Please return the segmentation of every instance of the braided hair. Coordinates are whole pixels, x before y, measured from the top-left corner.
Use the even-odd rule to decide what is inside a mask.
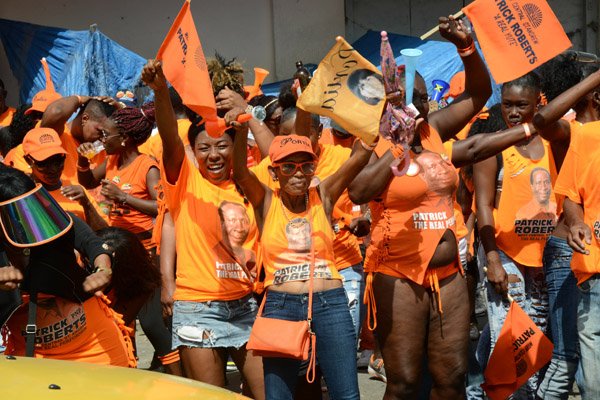
[[[110,118],[117,126],[120,132],[131,138],[136,145],[138,146],[146,141],[150,136],[155,124],[155,113],[154,102],[144,104],[141,108],[133,107],[128,107],[115,111]]]

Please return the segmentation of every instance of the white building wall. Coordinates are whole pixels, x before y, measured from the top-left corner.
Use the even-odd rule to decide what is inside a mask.
[[[331,47],[335,36],[345,33],[344,0],[192,0],[191,8],[206,57],[211,57],[216,49],[227,59],[235,57],[251,72],[245,76],[249,83],[253,81],[252,67],[259,66],[272,72],[266,82],[289,78],[295,70],[294,61],[318,62]],[[84,30],[94,23],[98,24],[98,29],[115,41],[146,58],[150,58],[155,55],[182,4],[181,0],[0,0],[0,18],[16,20],[37,24],[76,30]],[[16,104],[18,99],[18,88],[9,66],[4,50],[0,45],[0,77],[4,80],[9,92],[8,104]]]

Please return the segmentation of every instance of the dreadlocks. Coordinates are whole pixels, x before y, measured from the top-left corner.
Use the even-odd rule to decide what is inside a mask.
[[[135,144],[139,145],[145,142],[150,136],[155,123],[155,113],[154,102],[144,104],[141,108],[133,107],[126,107],[113,113],[110,119],[114,121],[120,131],[124,134],[132,138]]]
[[[223,88],[227,87],[245,97],[244,88],[243,68],[240,63],[236,62],[235,58],[227,62],[225,60],[220,54],[215,53],[215,58],[208,60],[207,64],[215,97]]]

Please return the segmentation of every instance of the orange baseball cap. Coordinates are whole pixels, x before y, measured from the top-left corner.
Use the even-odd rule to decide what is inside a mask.
[[[62,147],[62,143],[60,138],[56,131],[50,128],[34,128],[26,134],[23,140],[23,149],[25,154],[30,156],[37,161],[41,161],[57,154],[67,154],[66,150]]]
[[[38,92],[33,98],[32,103],[32,107],[25,111],[26,115],[34,111],[39,111],[43,113],[46,109],[49,104],[62,97],[60,94],[55,91],[45,89]]]
[[[313,159],[318,159],[312,148],[311,140],[305,136],[301,136],[294,134],[289,135],[285,135],[275,136],[271,144],[269,151],[269,156],[273,164],[292,154],[299,153],[307,153],[312,156]]]

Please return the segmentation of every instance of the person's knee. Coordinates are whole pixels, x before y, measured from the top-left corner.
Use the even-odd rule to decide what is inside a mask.
[[[412,368],[405,366],[399,371],[390,370],[390,369],[386,364],[386,374],[387,382],[386,393],[394,398],[402,399],[407,398],[413,398],[418,395],[420,382],[422,373],[418,368]]]
[[[451,388],[461,390],[464,388],[465,382],[465,376],[467,372],[467,359],[463,357],[459,358],[457,357],[456,359],[442,363],[436,363],[436,365],[431,365],[430,368],[434,386],[439,387]]]

